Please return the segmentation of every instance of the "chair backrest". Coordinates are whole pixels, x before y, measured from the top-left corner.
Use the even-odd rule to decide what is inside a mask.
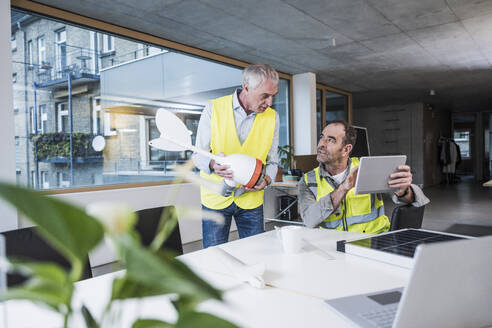
[[[71,265],[65,257],[50,245],[40,236],[35,227],[29,227],[0,233],[5,237],[5,240],[7,257],[12,257],[28,261],[52,262],[57,264],[68,270],[71,270]],[[20,284],[27,280],[27,277],[17,274],[7,274],[7,285],[10,287]],[[84,267],[82,279],[92,278],[92,273],[88,258],[88,256]]]
[[[319,166],[319,162],[317,160],[317,156],[318,155],[315,154],[311,155],[298,155],[294,156],[296,169],[299,169],[302,173],[306,173]]]
[[[142,244],[146,246],[149,246],[156,235],[159,224],[163,210],[169,207],[156,207],[158,208],[153,208],[141,210],[137,211],[138,217],[138,221],[135,228],[140,235]],[[179,228],[179,224],[177,224],[174,230],[162,246],[162,248],[172,249],[181,255],[183,254],[183,250]],[[174,206],[170,206],[173,210],[174,210]]]
[[[392,213],[390,231],[392,231],[407,228],[421,228],[423,219],[425,206],[417,207],[410,205],[406,205],[402,206],[398,206],[394,209]]]

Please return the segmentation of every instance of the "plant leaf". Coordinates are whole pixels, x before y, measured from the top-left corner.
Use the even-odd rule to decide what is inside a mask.
[[[41,302],[58,312],[64,313],[70,309],[71,300],[74,288],[73,284],[70,280],[68,275],[62,268],[55,264],[45,263],[27,263],[23,264],[13,264],[11,271],[16,272],[33,274],[25,283],[18,287],[10,288],[4,293],[0,295],[0,301],[5,300],[18,299],[29,300],[35,302]]]
[[[80,208],[59,199],[44,195],[39,192],[10,184],[0,183],[0,197],[11,204],[33,223],[37,224],[41,235],[53,246],[62,253],[74,264],[75,258],[81,263],[85,262],[89,251],[99,243],[103,236],[103,229],[101,224],[95,219],[87,214]]]
[[[84,305],[83,304],[81,309],[86,325],[87,328],[97,328],[101,327],[99,325],[94,318],[87,307]]]
[[[174,327],[174,325],[160,320],[154,319],[139,319],[132,324],[132,328],[167,328]]]
[[[230,322],[216,316],[208,313],[196,312],[184,312],[179,314],[180,315],[176,324],[176,328],[182,328],[197,327],[204,328],[208,327],[213,328],[238,328],[238,326]]]
[[[118,300],[134,298],[141,298],[160,295],[171,293],[173,292],[155,285],[151,286],[142,283],[138,281],[132,280],[132,278],[126,275],[122,277],[114,279],[112,289],[111,301]]]
[[[175,208],[174,206],[168,206],[163,209],[161,217],[159,224],[158,230],[149,248],[154,251],[157,251],[172,233],[174,230],[178,221],[178,219]]]
[[[118,240],[119,248],[123,254],[121,254],[127,269],[126,274],[134,281],[149,286],[155,286],[158,290],[162,290],[187,296],[196,300],[205,300],[210,298],[221,299],[222,293],[218,290],[214,288],[194,273],[184,264],[176,259],[171,255],[161,250],[155,253],[149,250],[145,249],[129,236],[123,236]]]

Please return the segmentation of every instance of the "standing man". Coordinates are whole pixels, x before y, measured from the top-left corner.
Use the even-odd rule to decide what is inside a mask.
[[[369,233],[381,233],[389,230],[390,224],[388,217],[384,213],[384,204],[379,194],[370,194],[354,195],[354,188],[357,175],[359,159],[349,157],[356,140],[356,130],[345,121],[334,121],[325,127],[320,137],[317,152],[317,159],[320,164],[318,168],[306,173],[299,183],[299,194],[301,215],[306,226],[313,228],[320,227],[346,231]],[[429,200],[418,186],[411,184],[412,176],[409,165],[400,165],[397,172],[390,175],[389,187],[396,189],[392,197],[396,204],[409,203],[418,207],[427,204]]]
[[[267,65],[252,65],[244,69],[242,79],[242,88],[237,89],[233,94],[218,98],[209,102],[202,112],[197,133],[196,146],[207,151],[224,156],[236,153],[242,153],[260,159],[266,166],[266,173],[263,181],[253,188],[249,189],[242,187],[224,195],[218,194],[201,186],[201,201],[203,209],[218,212],[224,216],[224,224],[218,224],[212,220],[203,217],[202,223],[204,248],[227,242],[232,218],[234,216],[240,238],[251,236],[264,231],[263,210],[263,198],[264,190],[273,180],[276,174],[278,158],[277,152],[279,129],[279,116],[271,107],[274,98],[278,91],[278,73],[271,67]],[[232,179],[233,175],[228,165],[221,165],[205,157],[195,153],[193,157],[194,164],[200,169],[200,176],[220,184],[224,178]]]

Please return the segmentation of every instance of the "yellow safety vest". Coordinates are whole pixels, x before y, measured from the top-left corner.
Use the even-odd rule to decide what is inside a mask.
[[[352,187],[347,193],[340,205],[340,211],[336,210],[323,221],[320,227],[346,231],[369,233],[381,233],[389,230],[390,224],[388,217],[384,213],[384,205],[382,199],[379,198],[377,194],[363,194],[355,195]],[[319,167],[303,175],[306,183],[306,184],[315,195],[317,202],[321,198],[332,192],[336,187],[324,178],[320,178]],[[350,170],[359,165],[359,158],[351,158]]]
[[[228,155],[236,153],[245,154],[259,159],[265,164],[273,139],[275,128],[275,111],[269,107],[262,113],[256,114],[253,125],[246,139],[242,145],[241,144],[236,130],[232,103],[233,101],[233,95],[229,95],[213,100],[212,104],[211,125],[211,140],[210,145],[212,154],[217,154],[222,152]],[[204,206],[213,209],[222,209],[227,207],[233,202],[243,209],[253,209],[263,204],[263,197],[264,191],[247,192],[237,197],[233,196],[225,197],[204,187],[201,187],[201,201]],[[201,170],[200,175],[205,178],[218,183],[222,182],[223,178],[214,173],[209,175]]]

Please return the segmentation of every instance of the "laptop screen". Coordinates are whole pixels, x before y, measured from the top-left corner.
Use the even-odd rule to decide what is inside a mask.
[[[367,297],[381,305],[386,305],[390,304],[397,303],[399,302],[402,295],[403,294],[399,291],[394,291],[390,292],[373,295],[368,295]]]

